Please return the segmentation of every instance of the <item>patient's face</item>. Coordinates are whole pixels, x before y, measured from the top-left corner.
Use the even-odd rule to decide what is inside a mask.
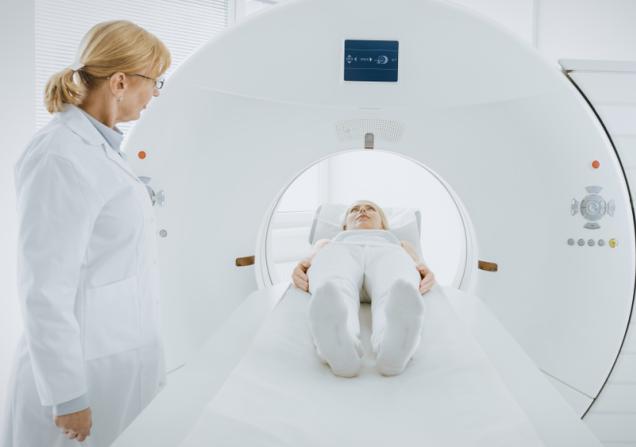
[[[346,230],[363,229],[383,229],[381,217],[377,208],[374,204],[365,201],[361,201],[353,204],[349,209],[346,219]]]

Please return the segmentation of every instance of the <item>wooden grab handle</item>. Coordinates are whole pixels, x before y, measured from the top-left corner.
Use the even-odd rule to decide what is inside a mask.
[[[240,257],[235,259],[235,264],[237,267],[241,267],[253,265],[255,262],[255,256],[248,256],[246,257]]]
[[[492,272],[497,272],[498,270],[498,266],[496,263],[479,260],[478,263],[478,268],[481,270]]]

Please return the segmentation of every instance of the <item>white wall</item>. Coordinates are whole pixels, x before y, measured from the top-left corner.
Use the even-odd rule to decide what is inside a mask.
[[[555,60],[562,58],[579,59],[624,60],[636,60],[636,3],[632,0],[541,0],[538,7],[538,49],[549,58]]]
[[[16,293],[16,276],[15,245],[17,230],[15,212],[15,194],[13,182],[13,166],[21,150],[33,134],[35,127],[35,109],[34,86],[35,82],[34,51],[34,0],[3,0],[0,4],[0,58],[2,62],[0,72],[0,158],[0,418],[4,409],[7,382],[11,364],[10,360],[21,328]]]
[[[636,60],[636,2],[632,0],[452,0],[453,2],[474,10],[492,19],[533,45],[548,59],[555,62],[561,59]]]

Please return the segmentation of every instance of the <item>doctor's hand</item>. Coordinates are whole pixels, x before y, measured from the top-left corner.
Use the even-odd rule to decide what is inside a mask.
[[[68,438],[82,442],[89,436],[92,425],[92,416],[90,407],[84,410],[66,415],[56,416],[54,420],[57,427],[59,427]]]
[[[294,269],[292,275],[293,284],[298,288],[308,293],[308,280],[307,271],[311,265],[311,261],[309,259],[305,259],[300,261]]]
[[[419,288],[420,293],[424,294],[432,289],[435,284],[435,277],[432,271],[425,265],[425,264],[421,263],[416,265],[416,267],[421,277]]]

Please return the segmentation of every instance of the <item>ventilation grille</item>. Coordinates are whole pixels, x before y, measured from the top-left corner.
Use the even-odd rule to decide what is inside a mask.
[[[398,141],[402,138],[403,132],[403,127],[399,122],[387,120],[362,119],[341,121],[336,123],[336,130],[339,140],[344,141],[357,141],[364,142],[365,135],[368,133],[374,134],[375,140],[382,140],[394,142]]]

